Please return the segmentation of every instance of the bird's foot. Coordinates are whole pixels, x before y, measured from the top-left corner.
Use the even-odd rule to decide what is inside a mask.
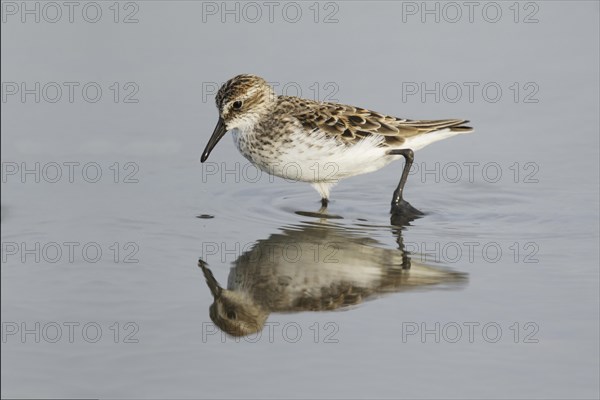
[[[394,225],[406,225],[410,222],[425,215],[424,213],[415,208],[409,203],[402,199],[400,199],[396,202],[392,202],[391,211],[391,223]]]
[[[327,211],[327,207],[330,201],[326,198],[321,198],[321,205],[320,209],[316,212],[296,211],[295,213],[299,215],[304,216],[313,217],[321,219],[343,219],[343,217],[336,215],[329,214]]]

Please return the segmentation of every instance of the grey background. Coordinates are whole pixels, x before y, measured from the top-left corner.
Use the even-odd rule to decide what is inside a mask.
[[[2,182],[2,333],[9,324],[96,323],[104,329],[100,341],[90,344],[79,335],[69,344],[66,328],[57,344],[18,335],[6,336],[2,344],[2,397],[201,398],[389,397],[394,398],[597,398],[599,394],[598,302],[599,4],[592,1],[519,3],[519,23],[514,22],[513,2],[497,2],[503,14],[494,24],[480,14],[487,2],[480,2],[471,23],[466,13],[456,22],[408,14],[402,11],[418,3],[360,1],[320,3],[318,23],[314,23],[313,2],[297,2],[303,14],[295,24],[283,18],[281,2],[270,23],[262,6],[263,17],[255,23],[217,15],[204,15],[202,2],[137,1],[137,23],[122,23],[124,8],[115,24],[109,2],[99,2],[103,15],[98,23],[87,23],[76,8],[72,24],[63,16],[56,24],[8,15],[2,25],[2,83],[97,82],[104,91],[101,100],[91,104],[80,96],[54,103],[10,96],[2,104],[2,162],[31,165],[53,162],[97,162],[104,175],[98,183],[88,183],[78,175],[71,184],[65,177],[56,183],[9,175]],[[421,252],[451,243],[497,243],[504,252],[496,263],[480,253],[437,264],[469,275],[468,287],[457,291],[435,290],[387,295],[344,312],[271,315],[269,322],[300,324],[304,334],[296,344],[284,339],[279,329],[272,343],[264,337],[255,343],[202,335],[211,299],[196,263],[206,243],[218,243],[221,253],[206,258],[217,278],[224,284],[236,250],[290,226],[301,226],[312,220],[293,211],[318,209],[318,195],[308,186],[262,176],[256,183],[240,174],[207,176],[198,159],[218,117],[212,95],[202,89],[246,71],[275,82],[300,87],[305,97],[314,97],[310,87],[316,82],[323,99],[327,83],[334,83],[336,100],[411,119],[469,118],[477,132],[432,145],[416,154],[416,162],[427,168],[465,162],[498,163],[503,176],[493,184],[479,170],[472,183],[464,173],[457,182],[413,173],[407,186],[406,198],[429,214],[403,231],[404,240]],[[388,226],[389,196],[399,176],[400,162],[375,173],[346,180],[334,189],[330,212],[344,216],[337,224],[378,241],[381,247],[397,249],[396,238]],[[464,336],[457,343],[416,336],[401,340],[404,323],[496,323],[503,328],[501,340],[489,344],[479,333],[471,344]],[[45,244],[69,242],[97,243],[105,250],[100,261],[91,264],[78,252],[72,262],[64,256],[56,263],[5,254],[5,243]],[[494,103],[477,91],[470,102],[465,91],[458,101],[403,95],[402,88],[411,83],[496,83],[503,95]],[[221,171],[247,165],[227,137],[213,152],[210,160]],[[114,262],[108,247],[113,243],[138,245],[137,263]],[[136,163],[138,183],[113,183],[111,164]],[[113,102],[110,84],[136,83],[138,103]],[[515,343],[509,326],[534,322],[539,343]],[[339,328],[335,343],[315,342],[310,326],[330,322]],[[515,161],[523,175],[528,161],[536,170],[534,182],[513,178]],[[123,343],[124,323],[136,323],[138,343]],[[536,245],[535,263],[525,262],[524,244]],[[537,102],[525,102],[526,83],[534,83]],[[120,322],[120,343],[114,343],[110,325]],[[337,23],[323,23],[324,16],[334,10]],[[516,102],[510,87],[517,81],[521,91]],[[508,248],[515,243],[522,249],[516,259]],[[537,22],[524,23],[525,16],[534,11]]]

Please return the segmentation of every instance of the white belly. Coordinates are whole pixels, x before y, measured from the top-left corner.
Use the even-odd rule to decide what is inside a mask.
[[[253,145],[251,136],[246,136],[239,132],[234,132],[234,140],[240,152],[259,168],[273,175],[295,181],[336,183],[340,179],[352,176],[375,171],[383,167],[398,157],[386,155],[387,148],[377,146],[382,138],[368,138],[351,146],[347,146],[322,134],[314,134],[310,136],[300,131],[290,137],[291,143],[281,144],[269,150],[256,150]]]

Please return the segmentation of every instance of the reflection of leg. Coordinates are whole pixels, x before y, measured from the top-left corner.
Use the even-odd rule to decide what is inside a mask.
[[[299,211],[294,212],[299,215],[311,217],[318,218],[324,223],[327,219],[342,219],[343,217],[335,215],[328,214],[328,210],[327,206],[329,202],[329,200],[325,198],[321,198],[321,206],[319,210],[315,212]]]
[[[403,253],[402,260],[403,260],[402,265],[402,269],[405,270],[409,270],[411,267],[411,260],[407,253]]]
[[[405,250],[405,247],[403,241],[402,231],[404,227],[401,228],[393,231],[394,233],[398,235],[397,239],[396,241],[398,245],[398,249],[402,252],[402,265],[401,265],[403,270],[409,270],[411,267],[411,259],[409,255],[410,253]]]
[[[389,155],[402,155],[405,159],[405,164],[399,184],[394,192],[391,207],[391,213],[394,215],[401,215],[407,217],[417,218],[419,216],[423,215],[423,213],[413,207],[403,199],[403,190],[407,180],[410,169],[414,159],[414,152],[410,149],[395,149],[388,152]]]

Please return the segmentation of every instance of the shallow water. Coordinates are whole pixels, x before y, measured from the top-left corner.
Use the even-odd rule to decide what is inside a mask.
[[[402,5],[382,1],[380,10],[361,2],[338,3],[338,24],[315,24],[306,3],[301,22],[222,23],[211,16],[202,24],[200,3],[139,2],[138,24],[98,23],[2,23],[2,82],[98,81],[104,89],[103,101],[22,102],[11,97],[2,104],[2,397],[200,398],[398,397],[415,398],[597,398],[599,394],[599,228],[598,3],[539,2],[538,24],[513,23],[510,5],[501,2],[505,17],[499,22],[422,23],[410,15],[402,24]],[[427,215],[400,229],[390,226],[389,203],[403,165],[396,162],[377,172],[345,180],[334,188],[327,213],[342,218],[322,219],[311,215],[320,209],[319,195],[308,185],[257,174],[226,137],[203,165],[198,158],[217,120],[212,95],[202,90],[203,83],[220,82],[240,72],[255,72],[281,84],[295,82],[309,98],[314,81],[324,97],[326,83],[335,82],[339,101],[412,118],[468,117],[476,132],[431,145],[417,154],[404,196]],[[333,310],[270,313],[261,334],[236,339],[221,333],[208,316],[213,299],[197,261],[202,258],[223,287],[231,275],[256,271],[241,261],[257,248],[273,246],[283,252],[262,272],[285,282],[293,269],[309,288],[320,287],[310,280],[323,279],[332,288],[340,275],[355,285],[399,267],[408,255],[414,277],[422,267],[440,279],[430,285],[410,278],[401,285],[363,293],[365,298]],[[401,82],[497,82],[504,94],[495,104],[480,97],[453,102],[413,96],[402,102]],[[113,103],[110,83],[136,81],[139,103]],[[526,82],[537,84],[536,103],[523,102]],[[40,162],[40,183],[32,174],[21,176],[22,167],[33,168]],[[522,88],[516,103],[509,87],[516,81]],[[76,162],[72,183],[68,178],[68,162]],[[57,162],[63,178],[52,182]],[[97,169],[103,176],[90,184]]]

